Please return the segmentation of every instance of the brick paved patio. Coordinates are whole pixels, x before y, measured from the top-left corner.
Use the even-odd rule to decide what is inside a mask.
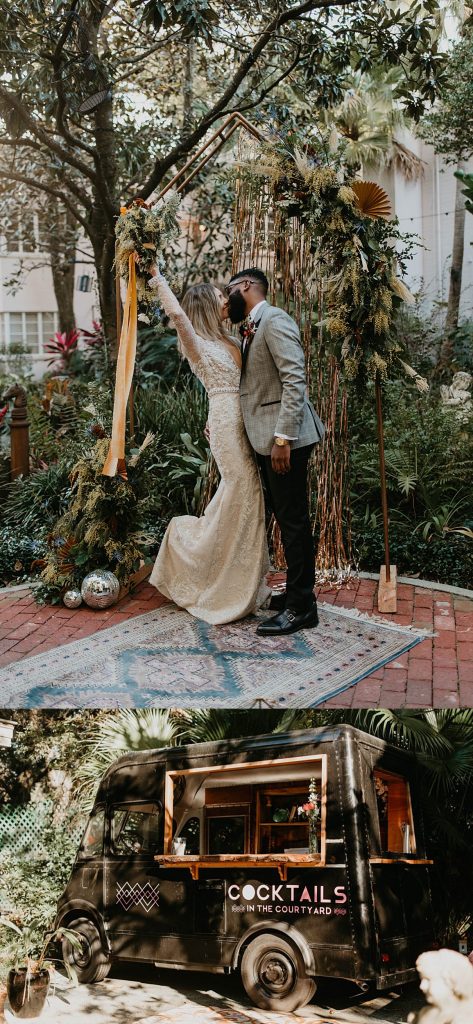
[[[427,630],[434,630],[437,635],[420,643],[411,650],[330,701],[324,706],[343,707],[437,707],[473,706],[473,600],[413,585],[398,584],[398,613],[384,617],[400,624],[411,624]],[[110,610],[93,612],[84,606],[74,611],[61,606],[37,606],[30,591],[0,592],[0,667],[84,637],[160,606],[165,601],[148,583],[144,583]],[[357,580],[339,590],[323,590],[318,599],[340,606],[354,607],[363,612],[376,612],[376,582],[371,580]]]

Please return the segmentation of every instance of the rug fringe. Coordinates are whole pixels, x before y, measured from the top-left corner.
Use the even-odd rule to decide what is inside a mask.
[[[357,609],[353,609],[337,606],[328,602],[324,602],[319,599],[318,603],[318,607],[335,612],[335,613],[346,617],[375,623],[393,631],[400,632],[409,631],[412,635],[430,639],[438,634],[433,631],[426,630],[408,624],[394,623],[375,613],[371,614]]]

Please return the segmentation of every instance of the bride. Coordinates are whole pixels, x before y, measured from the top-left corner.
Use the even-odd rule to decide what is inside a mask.
[[[155,289],[160,302],[177,331],[180,348],[195,374],[207,391],[209,403],[208,423],[211,449],[221,477],[218,489],[201,517],[186,515],[173,518],[168,525],[149,581],[165,596],[194,616],[211,624],[221,624],[240,619],[261,607],[272,592],[265,582],[269,564],[265,525],[264,502],[258,469],[243,423],[239,392],[241,353],[239,344],[225,328],[223,322],[228,315],[226,299],[220,290],[204,283],[190,287],[184,296],[181,307],[163,276],[153,266],[150,287]]]

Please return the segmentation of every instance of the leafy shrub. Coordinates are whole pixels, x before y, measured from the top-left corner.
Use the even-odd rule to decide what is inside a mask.
[[[11,584],[24,582],[31,578],[33,562],[42,558],[46,549],[45,541],[28,537],[14,529],[3,526],[0,530],[0,586],[7,586]]]
[[[390,547],[391,561],[397,565],[399,575],[417,574],[422,578],[469,589],[473,588],[473,544],[470,540],[460,535],[432,536],[427,541],[420,535],[391,522],[390,527]],[[359,569],[376,572],[384,561],[384,550],[383,531],[380,525],[364,527],[354,532],[353,541]]]
[[[3,901],[9,914],[19,926],[28,932],[33,945],[41,945],[45,930],[51,927],[55,917],[57,900],[67,881],[76,852],[79,834],[85,826],[85,816],[77,807],[58,816],[51,803],[49,810],[43,805],[30,804],[32,829],[22,837],[16,833],[14,845],[4,843],[0,852],[0,872]],[[4,975],[8,967],[14,961],[16,940],[7,930],[2,931],[0,946],[0,975]]]
[[[18,479],[12,483],[4,507],[3,520],[7,526],[18,531],[31,540],[37,539],[50,529],[57,518],[66,509],[70,494],[69,472],[71,467],[68,462],[60,461],[23,479]]]

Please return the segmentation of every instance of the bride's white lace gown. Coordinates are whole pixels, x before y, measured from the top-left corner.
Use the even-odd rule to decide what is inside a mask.
[[[149,581],[164,595],[196,617],[212,624],[222,624],[239,619],[259,608],[269,594],[265,579],[269,564],[265,525],[264,502],[258,470],[243,424],[239,393],[240,370],[230,352],[221,342],[199,338],[164,278],[158,277],[152,280],[162,305],[177,330],[184,351],[192,369],[207,391],[209,403],[210,446],[221,476],[218,489],[201,517],[186,515],[173,518],[168,525]]]

